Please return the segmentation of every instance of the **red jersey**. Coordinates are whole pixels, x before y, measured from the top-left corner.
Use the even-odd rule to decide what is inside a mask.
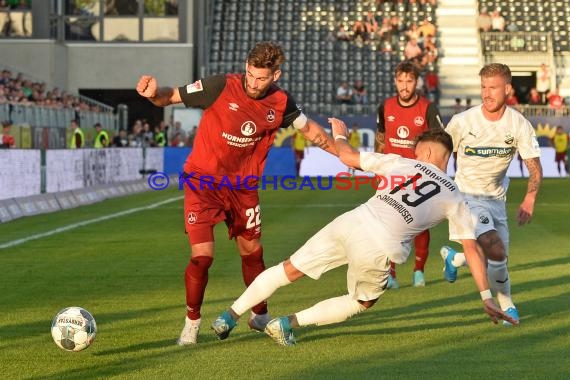
[[[15,141],[13,136],[9,135],[5,135],[1,134],[0,137],[0,148],[11,148],[15,146]]]
[[[254,176],[258,178],[262,175],[268,153],[273,143],[277,130],[281,127],[288,127],[301,113],[294,100],[289,94],[274,84],[263,98],[253,99],[245,93],[243,73],[212,76],[179,88],[182,100],[187,107],[198,107],[204,110],[195,138],[193,148],[184,165],[184,172],[195,176],[212,176],[215,183],[225,183],[229,180],[233,184],[243,183],[246,176]]]
[[[563,107],[564,105],[564,100],[561,95],[555,94],[553,94],[548,97],[548,102],[550,107],[554,109],[559,109]]]
[[[416,102],[409,106],[403,106],[399,103],[397,95],[386,99],[378,108],[377,119],[377,131],[385,134],[385,140],[384,153],[393,153],[408,158],[415,158],[414,149],[415,141],[416,137],[426,130],[434,128],[443,128],[438,111],[435,106],[426,98],[419,96]]]

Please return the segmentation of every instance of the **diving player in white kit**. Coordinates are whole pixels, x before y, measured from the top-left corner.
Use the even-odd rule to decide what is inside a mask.
[[[253,306],[272,295],[278,288],[289,284],[305,275],[316,280],[325,272],[347,263],[347,294],[322,301],[311,307],[291,315],[276,318],[268,323],[265,332],[279,344],[287,346],[295,344],[293,328],[314,324],[321,325],[341,322],[371,307],[386,289],[389,274],[390,260],[399,263],[405,262],[410,253],[411,243],[415,235],[434,226],[444,219],[449,219],[449,239],[462,242],[474,280],[483,300],[485,311],[496,324],[499,318],[513,321],[493,303],[487,280],[484,258],[477,245],[468,207],[456,184],[445,172],[452,149],[451,137],[442,130],[430,130],[419,136],[416,150],[417,160],[403,158],[398,155],[356,151],[347,142],[348,130],[341,120],[330,118],[338,156],[344,164],[380,175],[384,178],[405,178],[396,186],[379,186],[380,190],[364,204],[338,217],[318,232],[288,259],[262,272],[236,301],[212,323],[212,328],[219,339],[225,339],[236,325],[239,317]]]

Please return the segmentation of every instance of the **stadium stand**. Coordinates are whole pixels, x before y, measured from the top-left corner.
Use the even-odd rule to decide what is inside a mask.
[[[84,126],[91,126],[98,122],[105,126],[110,131],[117,129],[117,118],[112,107],[80,95],[71,94],[56,87],[50,87],[45,83],[23,73],[14,74],[13,68],[2,67],[0,78],[0,121],[7,122],[16,126],[27,126],[40,130],[44,128],[61,128],[65,131],[71,119],[76,119]],[[66,144],[66,139],[45,138],[46,132],[38,132],[21,147],[28,148],[35,147],[65,148]]]
[[[249,0],[215,0],[213,8],[213,20],[208,70],[209,74],[241,70],[249,48],[258,40],[277,40],[281,42],[288,57],[281,81],[282,86],[290,91],[298,102],[303,104],[309,112],[331,113],[332,106],[335,102],[335,90],[341,82],[346,81],[351,84],[360,79],[368,90],[368,107],[361,105],[348,106],[343,104],[340,113],[369,113],[383,98],[394,95],[393,68],[402,59],[406,39],[404,31],[409,29],[412,23],[419,24],[426,18],[434,21],[436,7],[430,2],[357,2],[350,0],[303,0],[295,2],[295,9],[301,11],[293,12],[291,1],[280,0],[266,3]],[[379,22],[385,18],[400,20],[399,31],[392,39],[378,38],[376,34],[355,38],[353,28],[358,21],[364,22],[370,13]],[[346,40],[336,39],[336,30],[341,23],[349,33]]]
[[[531,33],[525,42],[524,46],[527,51],[534,51],[538,48],[543,50],[545,47],[537,41],[532,38],[532,33],[539,32],[546,32],[552,34],[553,46],[555,52],[570,52],[569,34],[570,22],[570,2],[561,0],[530,1],[514,0],[483,0],[479,2],[479,11],[483,8],[492,9],[499,9],[506,19],[507,23],[515,24],[518,31],[522,32]],[[510,39],[500,44],[505,48],[510,48]]]
[[[570,44],[569,40],[570,16],[570,2],[561,0],[529,1],[517,0],[481,0],[478,7],[479,13],[484,9],[493,10],[498,9],[506,20],[507,27],[505,31],[481,32],[481,43],[486,62],[499,60],[515,67],[524,65],[538,67],[541,63],[545,63],[552,68],[554,75],[551,89],[560,87],[562,95],[570,99]],[[524,60],[520,59],[524,56]]]

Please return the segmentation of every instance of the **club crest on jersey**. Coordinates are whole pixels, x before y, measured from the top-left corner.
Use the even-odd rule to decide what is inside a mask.
[[[275,121],[275,111],[273,109],[269,109],[266,116],[266,120],[271,123]]]
[[[420,116],[416,116],[414,119],[414,124],[417,126],[421,126],[423,125],[425,120],[424,119],[424,118]]]
[[[186,86],[186,90],[187,94],[190,94],[196,92],[203,91],[203,88],[201,80],[198,80],[193,83]]]
[[[193,212],[189,212],[187,216],[187,220],[188,224],[195,224],[197,220],[197,215]]]
[[[396,132],[399,138],[404,139],[408,137],[410,133],[408,128],[405,126],[399,126]]]
[[[252,121],[247,121],[243,123],[241,127],[241,131],[242,135],[247,136],[252,136],[256,131],[256,126],[254,122]]]
[[[483,215],[482,215],[479,217],[479,221],[483,224],[489,224],[489,218]]]
[[[510,145],[511,144],[514,142],[514,138],[509,132],[505,137],[504,143],[505,141],[505,143]]]

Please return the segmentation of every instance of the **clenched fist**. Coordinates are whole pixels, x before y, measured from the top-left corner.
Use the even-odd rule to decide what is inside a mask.
[[[152,76],[148,75],[142,75],[136,87],[137,92],[142,96],[146,98],[154,98],[157,94],[157,83],[156,79]]]

